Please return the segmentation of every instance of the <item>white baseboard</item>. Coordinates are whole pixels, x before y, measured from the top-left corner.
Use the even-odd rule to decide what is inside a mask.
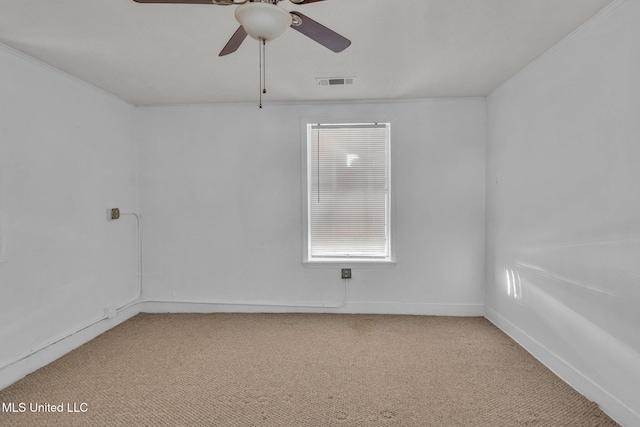
[[[68,332],[52,342],[21,356],[5,364],[0,370],[0,390],[5,388],[35,371],[43,367],[93,339],[103,333],[134,316],[140,312],[139,308],[136,304],[132,304],[118,313],[115,317],[109,318],[102,318],[88,324],[76,330]]]
[[[346,307],[350,313],[359,314],[396,314],[413,315],[436,316],[469,317],[484,317],[484,304],[441,304],[419,303],[396,303],[392,302],[388,303],[372,302],[350,302]]]
[[[485,307],[485,317],[525,349],[538,360],[564,381],[588,399],[598,404],[603,411],[622,426],[640,426],[640,415],[624,404],[618,399],[576,369],[570,364],[491,308]]]
[[[358,302],[350,302],[339,308],[324,307],[320,305],[316,307],[309,307],[304,305],[314,305],[311,303],[301,302],[297,305],[278,305],[274,302],[252,303],[248,305],[240,303],[223,302],[219,303],[214,302],[182,301],[143,301],[140,305],[140,311],[148,313],[202,313],[233,312],[252,313],[250,312],[271,313],[333,313],[356,314],[389,314],[422,315],[468,317],[484,317],[484,304],[437,304]]]

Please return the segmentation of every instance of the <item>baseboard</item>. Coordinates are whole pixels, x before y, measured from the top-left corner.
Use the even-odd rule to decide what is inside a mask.
[[[622,426],[640,426],[640,415],[624,404],[621,401],[577,370],[573,366],[518,327],[489,307],[485,307],[485,317],[492,323],[515,341],[564,381],[588,399],[598,404],[603,411]]]
[[[484,304],[457,304],[413,303],[386,303],[372,302],[351,302],[347,306],[351,313],[364,314],[399,314],[414,315],[437,316],[470,317],[484,317]]]
[[[18,357],[12,361],[10,361],[0,368],[0,390],[5,388],[35,371],[43,367],[93,339],[101,334],[136,315],[140,312],[139,306],[135,304],[131,304],[120,311],[113,318],[102,318],[67,333],[56,339],[52,342]]]
[[[451,316],[460,317],[484,317],[484,304],[436,304],[402,303],[347,302],[343,307],[333,308],[319,304],[315,306],[311,303],[303,302],[279,305],[273,302],[257,302],[248,304],[228,302],[174,301],[142,301],[140,305],[140,311],[147,313],[201,313],[234,312],[249,313],[253,312],[268,313],[337,313],[352,314],[393,314],[416,315]]]

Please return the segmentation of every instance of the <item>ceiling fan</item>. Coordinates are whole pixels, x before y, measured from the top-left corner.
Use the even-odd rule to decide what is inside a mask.
[[[290,12],[277,5],[281,0],[133,0],[140,3],[204,4],[228,6],[233,5],[238,5],[234,13],[236,20],[240,23],[239,27],[221,51],[219,56],[224,56],[235,52],[243,42],[247,35],[264,43],[278,37],[289,27],[301,33],[336,53],[340,52],[347,48],[351,43],[348,39],[333,31],[299,12],[294,11]],[[289,0],[295,4],[302,5],[325,0]]]

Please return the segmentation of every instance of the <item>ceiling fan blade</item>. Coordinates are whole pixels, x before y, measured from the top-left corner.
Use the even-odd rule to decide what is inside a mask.
[[[134,0],[135,2],[142,3],[163,3],[184,4],[215,4],[210,0]]]
[[[325,1],[323,0],[290,0],[292,3],[297,4],[305,4],[317,2],[321,1]]]
[[[319,23],[296,11],[290,13],[299,19],[299,25],[297,19],[294,19],[294,23],[290,27],[294,29],[333,51],[337,53],[346,49],[351,43],[351,41],[342,36]]]
[[[233,35],[218,56],[224,56],[232,53],[236,51],[242,43],[247,36],[246,32],[242,26],[240,26]]]

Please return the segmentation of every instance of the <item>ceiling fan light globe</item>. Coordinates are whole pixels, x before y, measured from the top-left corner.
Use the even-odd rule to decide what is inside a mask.
[[[235,18],[243,27],[248,35],[257,40],[262,39],[266,41],[273,40],[279,36],[291,25],[292,19],[290,13],[284,9],[276,5],[267,3],[255,2],[248,2],[235,9]]]

